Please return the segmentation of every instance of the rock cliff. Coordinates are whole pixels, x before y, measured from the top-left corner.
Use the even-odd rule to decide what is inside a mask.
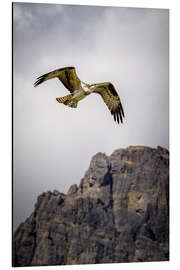
[[[111,156],[107,156],[102,153],[97,153],[92,159],[89,167],[78,187],[76,184],[71,186],[66,195],[57,191],[50,192],[46,192],[39,196],[33,213],[19,226],[14,235],[13,248],[13,266],[61,265],[72,264],[83,264],[106,263],[162,261],[167,261],[169,258],[169,195],[169,151],[159,146],[155,149],[141,146],[131,146],[125,149],[115,150]]]

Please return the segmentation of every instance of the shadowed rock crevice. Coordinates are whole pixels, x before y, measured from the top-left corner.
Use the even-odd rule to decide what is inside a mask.
[[[97,153],[92,159],[89,167],[78,187],[76,184],[71,186],[66,195],[57,191],[49,192],[45,192],[38,197],[34,212],[18,228],[13,237],[13,266],[52,265],[81,264],[106,263],[131,262],[165,261],[169,259],[169,154],[168,150],[161,147],[154,149],[149,147],[139,146],[131,146],[125,149],[119,149],[115,151],[108,157],[102,153]]]

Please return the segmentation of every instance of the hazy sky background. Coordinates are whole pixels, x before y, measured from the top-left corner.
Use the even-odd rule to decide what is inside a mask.
[[[13,6],[13,27],[14,31],[13,46],[13,73],[14,83],[13,87],[14,151],[13,161],[14,165],[13,189],[14,195],[14,224],[15,228],[32,212],[37,198],[42,192],[55,189],[66,193],[71,184],[79,183],[89,165],[91,157],[98,152],[104,152],[109,156],[114,150],[132,145],[144,145],[156,148],[158,144],[169,149],[169,88],[168,51],[169,25],[168,10],[156,9],[121,8],[38,4],[16,3]],[[89,83],[111,81],[119,94],[125,111],[125,120],[123,125],[116,124],[108,109],[99,95],[92,94],[78,104],[78,109],[73,109],[56,102],[56,98],[69,93],[57,79],[49,80],[34,89],[33,84],[38,76],[63,66],[75,66],[77,74],[82,81]]]

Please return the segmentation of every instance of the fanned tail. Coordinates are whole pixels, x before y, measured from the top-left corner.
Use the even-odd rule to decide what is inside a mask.
[[[56,100],[60,103],[64,103],[62,104],[68,105],[69,102],[72,101],[72,96],[74,95],[70,94],[68,95],[67,95],[63,97],[56,98]]]

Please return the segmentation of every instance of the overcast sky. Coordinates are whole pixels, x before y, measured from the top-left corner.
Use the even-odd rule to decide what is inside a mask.
[[[14,224],[15,228],[29,216],[33,210],[37,198],[42,192],[55,189],[66,193],[71,184],[79,183],[85,172],[88,168],[91,157],[98,152],[103,152],[109,155],[115,150],[133,145],[143,145],[153,147],[161,146],[169,149],[169,80],[168,60],[169,17],[168,10],[156,9],[122,8],[60,5],[16,3],[13,6],[13,28],[14,32],[13,45],[13,73],[14,83],[13,87],[14,123],[14,156],[13,160],[14,168],[13,186],[14,198]],[[34,89],[33,84],[38,76],[63,66],[75,66],[77,74],[82,81],[89,83],[111,81],[119,94],[125,111],[125,120],[123,125],[115,123],[105,104],[99,95],[92,94],[78,104],[77,110],[56,102],[56,98],[69,93],[57,79],[49,80]]]

